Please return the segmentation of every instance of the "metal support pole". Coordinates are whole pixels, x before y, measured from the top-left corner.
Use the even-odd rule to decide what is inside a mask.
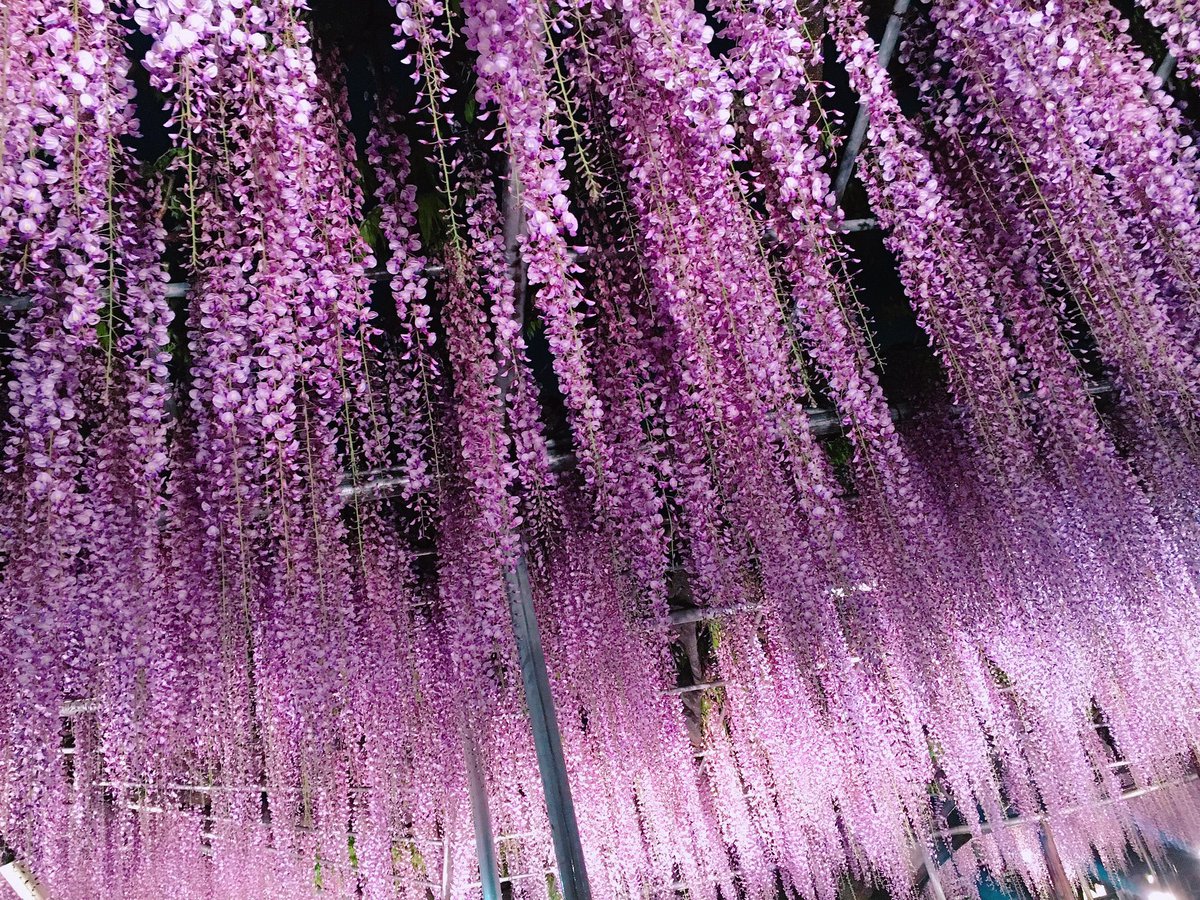
[[[560,890],[563,900],[590,900],[591,896],[561,742],[539,630],[534,613],[532,596],[525,559],[521,555],[504,577],[519,655],[526,698],[560,877]]]
[[[1159,79],[1160,83],[1165,87],[1173,74],[1176,66],[1177,60],[1173,54],[1168,53],[1157,68],[1154,75]]]
[[[845,146],[834,182],[834,194],[840,200],[846,189],[854,169],[855,162],[866,137],[869,121],[868,104],[864,101],[860,101],[852,127],[850,136]],[[883,69],[887,68],[898,44],[902,19],[909,7],[910,0],[896,0],[878,48],[878,62]]]
[[[452,886],[452,858],[451,851],[452,843],[447,836],[443,841],[442,849],[443,853],[442,870],[441,893],[442,897],[450,897]]]
[[[15,860],[0,866],[0,876],[12,889],[15,894],[23,900],[47,900],[48,894],[25,865]]]
[[[536,618],[525,556],[520,554],[503,576],[520,663],[524,688],[559,873],[562,900],[590,900],[591,896],[559,731],[539,629]],[[520,256],[521,239],[526,226],[521,197],[521,185],[511,165],[508,186],[503,196],[504,232],[506,258],[515,288],[515,311],[518,323],[522,322],[528,285],[525,267]],[[507,383],[500,384],[502,398],[507,394]]]
[[[468,728],[464,728],[463,741],[467,772],[469,794],[482,892],[482,900],[500,900],[501,896],[496,852],[485,780],[474,735]]]
[[[921,841],[917,841],[921,855],[923,867],[928,880],[929,887],[934,900],[947,900],[937,867],[930,856],[927,846]]]
[[[1041,826],[1043,848],[1051,883],[1052,892],[1056,900],[1075,900],[1076,895],[1074,886],[1067,875],[1056,845],[1050,823],[1044,820]]]

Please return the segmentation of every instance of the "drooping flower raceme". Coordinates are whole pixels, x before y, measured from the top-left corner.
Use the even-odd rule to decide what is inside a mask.
[[[557,897],[556,861],[505,577],[525,562],[593,896],[774,899],[780,891],[834,900],[848,879],[909,894],[916,844],[936,858],[949,830],[971,836],[944,871],[946,889],[969,896],[981,873],[1039,890],[1049,877],[1038,826],[1048,829],[1071,877],[1200,832],[1193,777],[1200,664],[1197,543],[1197,175],[1186,110],[1173,104],[1117,12],[1078,0],[1039,4],[991,0],[917,10],[901,51],[919,104],[901,103],[853,0],[824,9],[840,61],[823,58],[823,23],[775,0],[721,0],[704,13],[679,0],[395,2],[398,56],[359,47],[296,0],[137,0],[123,4],[13,0],[0,14],[0,286],[8,308],[0,544],[5,710],[0,719],[0,822],[5,842],[60,898],[477,896],[473,820],[486,793],[499,863],[515,897]],[[941,375],[927,386],[883,365],[829,179],[838,140],[820,70],[840,64],[871,117],[859,175]],[[1188,70],[1186,7],[1147,7]],[[883,385],[919,388],[913,406],[891,407]],[[144,169],[136,154],[161,139],[171,151]],[[819,435],[833,420],[848,442]]]

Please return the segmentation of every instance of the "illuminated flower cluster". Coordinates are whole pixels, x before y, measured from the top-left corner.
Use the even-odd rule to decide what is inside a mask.
[[[1200,184],[1188,110],[1173,102],[1118,12],[1083,1],[958,0],[914,10],[900,56],[913,90],[895,88],[856,0],[829,0],[818,18],[784,0],[593,0],[395,0],[395,57],[374,48],[369,63],[301,0],[12,0],[0,13],[0,287],[6,304],[0,538],[4,711],[0,715],[0,838],[57,898],[477,898],[476,818],[486,797],[500,867],[514,898],[561,897],[525,678],[532,655],[514,630],[515,572],[527,572],[593,897],[835,900],[847,879],[909,896],[915,859],[971,837],[943,868],[946,892],[968,897],[983,875],[1040,890],[1051,876],[1043,848],[1050,834],[1070,878],[1121,862],[1128,846],[1200,837],[1194,781],[1200,677],[1200,346]],[[839,66],[870,122],[856,172],[937,370],[910,406],[884,393],[907,374],[887,366],[831,177],[842,144],[822,68]],[[1195,29],[1186,4],[1146,4],[1187,79],[1195,76]],[[148,137],[170,147],[157,161],[141,160]]]
[[[1163,30],[1169,51],[1174,55],[1182,73],[1193,81],[1198,77],[1197,60],[1200,55],[1200,16],[1194,5],[1185,1],[1171,3],[1160,0],[1149,0],[1143,4],[1148,19]]]

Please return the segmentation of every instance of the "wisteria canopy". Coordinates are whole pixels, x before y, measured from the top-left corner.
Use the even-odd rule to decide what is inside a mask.
[[[510,606],[514,572],[528,572],[588,880],[595,899],[833,900],[847,881],[912,897],[914,861],[962,845],[940,872],[949,896],[971,896],[981,876],[1045,891],[1053,857],[1072,880],[1173,839],[1200,838],[1200,306],[1200,3],[1178,0],[936,0],[907,10],[897,56],[881,65],[878,43],[889,7],[836,0],[404,0],[306,5],[305,0],[1,0],[0,5],[0,358],[7,394],[0,507],[0,841],[54,899],[355,898],[457,900],[481,895],[469,779],[481,772],[506,898],[559,898],[562,892]],[[855,109],[869,127],[844,196],[833,176],[849,166]]]

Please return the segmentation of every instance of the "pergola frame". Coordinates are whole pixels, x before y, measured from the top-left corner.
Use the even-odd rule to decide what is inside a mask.
[[[524,555],[519,555],[503,575],[557,864],[558,884],[563,900],[592,900],[538,623]],[[474,735],[464,728],[462,740],[483,900],[501,900],[500,882],[551,874],[551,870],[501,878],[497,862],[496,843],[517,835],[493,835],[485,779]],[[505,253],[516,290],[515,307],[520,317],[529,291],[519,250],[524,227],[519,190],[511,177],[503,198]],[[988,832],[1000,827],[1034,825],[1043,829],[1055,894],[1064,900],[1070,896],[1045,815],[948,828],[937,834],[943,839]],[[835,195],[840,201],[848,186],[867,135],[871,115],[866,101],[860,101],[832,183]],[[363,484],[343,483],[338,491],[343,499],[392,495],[406,483],[397,472],[375,471]],[[657,624],[671,628],[701,623],[759,608],[755,603],[672,610],[669,621]],[[895,0],[878,48],[878,63],[886,70],[895,53],[910,0]],[[16,859],[0,867],[0,875],[24,900],[49,900],[26,866]],[[807,408],[810,431],[820,437],[842,432],[842,417],[835,408]],[[914,840],[914,852],[920,855],[919,873],[927,880],[934,900],[946,900],[935,862],[922,842]],[[1198,779],[1194,773],[1176,781],[1136,788],[1100,803],[1116,803]],[[97,700],[69,700],[60,711],[65,719],[98,711]],[[266,793],[260,786],[212,786],[180,784],[169,789],[202,794],[217,790],[242,790]],[[724,681],[716,680],[669,689],[666,694],[681,696],[724,687]],[[844,220],[839,229],[844,234],[878,229],[875,218]],[[23,311],[32,305],[28,296],[0,296],[0,310]],[[1176,60],[1169,52],[1154,73],[1165,85],[1173,74]],[[191,287],[185,282],[172,282],[166,286],[167,298],[185,297]],[[448,890],[450,841],[443,841],[443,890]],[[1114,386],[1106,382],[1089,385],[1091,395],[1109,394]],[[573,460],[564,453],[553,460],[557,467],[569,466]],[[893,418],[905,417],[907,410],[893,407]],[[441,265],[428,265],[427,274],[441,273]],[[372,271],[371,278],[388,278],[386,271]]]

